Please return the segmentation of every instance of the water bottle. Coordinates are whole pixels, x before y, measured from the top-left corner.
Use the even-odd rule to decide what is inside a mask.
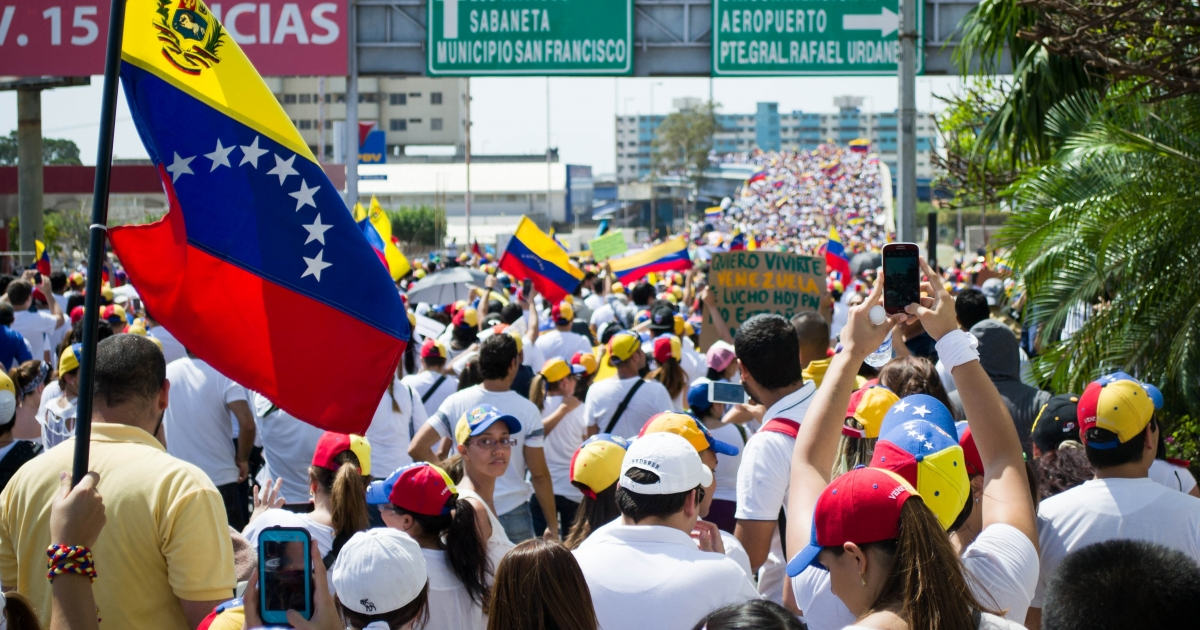
[[[880,346],[865,359],[865,362],[873,368],[880,369],[893,358],[892,335],[890,331],[887,336]]]

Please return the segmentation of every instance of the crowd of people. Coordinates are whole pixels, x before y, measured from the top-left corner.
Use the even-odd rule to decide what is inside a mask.
[[[84,279],[81,274],[0,276],[0,465],[0,585],[5,592],[4,629],[162,628],[227,630],[263,628],[259,544],[274,527],[304,531],[311,542],[312,616],[288,611],[288,624],[301,629],[770,629],[1057,630],[1188,626],[1200,612],[1200,490],[1186,463],[1166,459],[1158,389],[1121,371],[1105,375],[1080,392],[1044,392],[1028,374],[1028,332],[1011,315],[1013,283],[964,266],[936,270],[922,262],[922,299],[902,313],[879,319],[883,288],[873,269],[840,280],[820,312],[754,316],[733,330],[715,317],[712,343],[701,349],[702,324],[715,303],[702,268],[654,274],[623,284],[602,264],[585,263],[580,287],[560,300],[548,300],[477,253],[414,260],[414,273],[400,282],[414,334],[364,436],[318,430],[218,372],[157,322],[118,274],[104,287],[95,373],[90,474],[76,486],[69,478],[74,447]],[[761,246],[809,251],[836,223],[851,247],[871,252],[885,240],[875,158],[826,146],[813,154],[756,154],[761,172],[712,230],[693,239],[696,246],[724,242],[734,229],[762,235]],[[477,268],[486,279],[450,304],[406,299],[412,282],[456,265]],[[878,368],[865,361],[892,335],[892,357]],[[717,385],[741,386],[743,402],[713,395]]]

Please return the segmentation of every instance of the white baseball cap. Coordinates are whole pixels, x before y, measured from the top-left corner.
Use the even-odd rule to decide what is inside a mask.
[[[332,582],[339,601],[347,608],[361,614],[380,614],[400,609],[414,600],[427,584],[427,571],[425,559],[418,544],[405,533],[389,528],[376,528],[356,533],[345,543],[332,568]]]
[[[619,483],[621,487],[638,494],[661,495],[687,492],[699,486],[708,487],[713,483],[713,472],[701,460],[695,448],[685,438],[673,433],[652,433],[640,437],[631,444],[623,458]],[[625,474],[630,468],[640,468],[654,473],[660,478],[657,483],[643,484],[628,478]]]

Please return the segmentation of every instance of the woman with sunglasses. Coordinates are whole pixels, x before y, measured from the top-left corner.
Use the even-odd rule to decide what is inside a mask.
[[[458,451],[462,458],[464,475],[458,486],[459,497],[466,501],[474,510],[480,538],[486,541],[488,559],[491,567],[497,567],[501,559],[513,546],[495,512],[493,498],[496,482],[507,470],[512,448],[517,442],[510,435],[521,432],[521,424],[515,417],[502,413],[492,405],[480,405],[465,413],[458,421],[455,433]]]

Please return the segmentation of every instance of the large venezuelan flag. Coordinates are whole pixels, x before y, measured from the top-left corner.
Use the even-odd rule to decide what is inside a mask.
[[[825,258],[828,271],[836,271],[840,273],[840,277],[843,282],[847,281],[851,276],[849,260],[846,255],[844,247],[835,228],[830,227],[829,234],[829,239],[825,247]]]
[[[518,280],[530,278],[538,292],[553,303],[557,303],[576,289],[585,274],[570,261],[566,251],[554,240],[538,228],[534,222],[527,217],[523,217],[500,258],[498,266]]]
[[[200,0],[129,0],[125,15],[121,78],[136,128],[161,177],[170,209],[164,218],[152,224],[111,228],[110,240],[148,308],[185,346],[231,379],[261,393],[290,414],[329,431],[364,433],[411,336],[405,309],[390,279],[338,194],[281,107],[230,35]]]
[[[652,272],[690,269],[693,265],[687,250],[688,244],[685,236],[681,235],[654,247],[609,260],[610,267],[620,282],[626,283],[638,280]]]

